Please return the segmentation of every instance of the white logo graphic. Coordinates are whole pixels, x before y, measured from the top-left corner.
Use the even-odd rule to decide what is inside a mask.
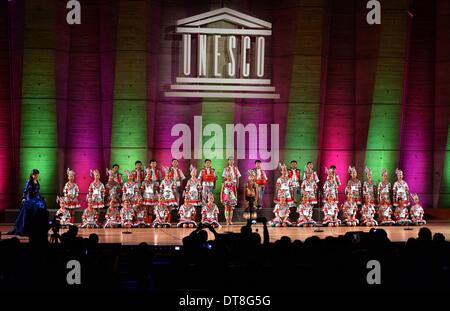
[[[379,261],[377,260],[370,260],[366,265],[367,270],[368,269],[372,269],[367,273],[366,278],[366,280],[369,285],[373,285],[377,284],[377,285],[381,284],[381,265]]]
[[[81,5],[79,1],[73,0],[71,0],[67,2],[66,7],[68,9],[72,9],[67,13],[66,17],[66,20],[69,25],[80,24],[81,24]]]
[[[215,159],[224,159],[234,155],[234,149],[237,154],[237,159],[246,159],[246,151],[248,154],[248,159],[260,159],[267,162],[262,163],[263,169],[272,170],[277,168],[279,161],[279,124],[248,124],[244,126],[243,124],[226,124],[224,129],[218,124],[210,123],[203,127],[202,116],[194,116],[194,129],[193,134],[188,124],[177,124],[171,128],[171,137],[179,137],[172,143],[171,150],[172,157],[176,159],[200,159],[204,158]],[[248,150],[246,147],[246,137],[248,137]],[[192,158],[191,148],[195,150]],[[191,145],[192,140],[194,141],[194,149]],[[272,145],[269,150],[269,140]],[[235,144],[235,133],[237,142]],[[223,140],[225,134],[225,144]],[[207,138],[204,143],[204,138]]]
[[[81,283],[81,265],[79,261],[77,260],[69,260],[71,261],[67,262],[66,267],[68,269],[70,269],[66,276],[66,278],[67,284],[72,285],[80,285]]]
[[[176,33],[182,35],[183,49],[182,65],[180,69],[182,75],[176,78],[176,84],[170,85],[171,91],[165,92],[165,96],[172,97],[231,98],[242,98],[275,99],[281,98],[275,91],[275,87],[271,86],[271,80],[266,78],[265,59],[266,37],[272,36],[272,24],[262,20],[228,8],[221,8],[177,21]],[[192,53],[192,42],[197,43],[196,56],[197,66],[190,66],[193,60]],[[229,25],[229,28],[221,28],[224,24]]]
[[[377,24],[377,25],[381,24],[381,5],[379,1],[375,0],[371,0],[366,4],[366,8],[371,10],[367,13],[366,18],[366,20],[369,25],[372,25]]]

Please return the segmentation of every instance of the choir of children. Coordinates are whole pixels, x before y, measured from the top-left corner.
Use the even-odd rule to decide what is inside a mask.
[[[170,227],[172,210],[176,210],[179,219],[177,227],[192,228],[197,226],[197,208],[201,209],[201,217],[198,221],[219,227],[219,210],[214,201],[214,195],[217,178],[216,171],[211,166],[211,160],[206,159],[200,173],[194,166],[190,165],[190,177],[184,185],[185,175],[178,165],[178,161],[173,159],[170,167],[163,167],[164,177],[158,168],[156,160],[151,160],[148,167],[142,168],[142,161],[136,161],[134,171],[124,170],[128,180],[122,184],[122,176],[119,172],[119,165],[115,164],[110,170],[106,170],[108,181],[104,185],[100,180],[100,173],[97,168],[90,171],[93,180],[88,187],[86,200],[87,206],[82,215],[82,228],[99,228],[99,209],[107,208],[103,228],[130,227]],[[403,179],[403,171],[396,169],[397,180],[392,187],[388,180],[388,172],[384,168],[381,173],[381,181],[376,185],[372,179],[372,172],[367,166],[364,170],[367,179],[362,183],[357,177],[356,167],[348,166],[349,179],[344,190],[347,200],[339,207],[339,189],[341,182],[334,165],[325,169],[326,179],[322,186],[323,193],[318,192],[319,179],[312,162],[308,162],[302,175],[295,161],[291,161],[289,170],[283,163],[279,165],[281,176],[276,180],[273,212],[275,216],[269,224],[277,227],[294,225],[299,227],[316,226],[317,222],[313,218],[313,209],[322,194],[321,224],[325,226],[356,226],[360,224],[365,226],[390,225],[425,225],[424,212],[416,193],[410,195],[408,184]],[[227,226],[232,224],[234,208],[239,204],[238,195],[239,180],[241,175],[231,156],[222,174],[223,179],[220,191],[220,201],[224,207],[224,214]],[[80,190],[75,181],[75,171],[67,169],[68,180],[63,189],[63,196],[56,199],[60,207],[56,214],[62,226],[74,224],[74,210],[80,207],[79,194]],[[262,168],[261,161],[257,160],[254,168],[247,172],[248,180],[245,186],[245,199],[260,208],[263,204],[265,191],[269,179]],[[299,217],[295,222],[290,219],[295,209]],[[411,196],[414,203],[409,209],[409,197]],[[299,195],[301,199],[297,206],[296,200]],[[391,206],[391,197],[395,210]]]

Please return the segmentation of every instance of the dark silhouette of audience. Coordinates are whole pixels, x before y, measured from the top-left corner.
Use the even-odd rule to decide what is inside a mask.
[[[302,242],[285,236],[271,244],[265,219],[258,219],[262,224],[262,238],[251,223],[242,227],[239,233],[219,233],[211,226],[199,226],[182,240],[183,247],[166,246],[150,246],[144,243],[134,246],[114,244],[100,244],[98,235],[92,234],[87,238],[78,237],[78,227],[72,226],[61,237],[61,244],[48,243],[48,213],[36,217],[29,243],[22,243],[16,237],[0,241],[0,291],[83,292],[87,291],[106,292],[138,291],[143,292],[168,291],[219,291],[223,290],[265,292],[333,291],[338,292],[390,291],[444,291],[450,289],[450,245],[441,233],[434,234],[426,227],[420,229],[418,237],[409,239],[406,243],[395,243],[390,241],[385,230],[376,227],[367,232],[347,232],[344,236],[320,238],[316,236],[309,237]],[[81,265],[81,285],[73,286],[67,284],[66,277],[69,270],[66,265],[69,260],[78,260]],[[366,277],[368,272],[367,263],[371,260],[378,260],[381,266],[381,285],[368,285]],[[215,237],[208,241],[208,231]]]

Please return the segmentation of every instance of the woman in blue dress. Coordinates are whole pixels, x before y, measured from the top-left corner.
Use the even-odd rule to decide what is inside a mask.
[[[38,180],[39,176],[39,170],[33,169],[30,174],[29,180],[26,183],[23,193],[21,208],[13,229],[9,234],[20,235],[29,235],[33,228],[32,227],[35,216],[41,211],[46,210],[46,204],[44,199],[40,193],[40,185]]]

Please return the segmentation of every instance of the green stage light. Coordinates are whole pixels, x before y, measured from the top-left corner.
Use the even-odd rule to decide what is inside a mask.
[[[146,11],[147,7],[145,2],[132,2],[119,3],[119,14],[117,30],[117,43],[114,96],[112,123],[111,150],[110,163],[119,163],[122,170],[129,169],[134,169],[135,160],[140,160],[147,164],[148,137],[147,132],[147,50]]]

